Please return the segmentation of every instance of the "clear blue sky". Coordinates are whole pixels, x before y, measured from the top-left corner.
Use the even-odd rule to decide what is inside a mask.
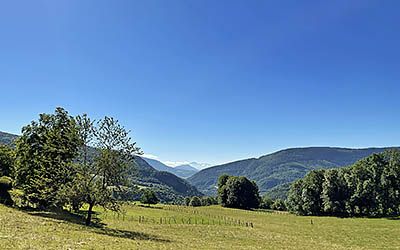
[[[361,0],[357,1],[215,1],[135,0],[119,1],[62,1],[1,1],[0,9],[0,130],[19,134],[21,127],[43,112],[52,112],[56,106],[63,106],[74,115],[86,112],[96,119],[108,114],[117,118],[133,132],[133,137],[146,153],[155,155],[165,161],[194,161],[216,163],[257,156],[288,147],[303,146],[335,146],[358,147],[400,145],[400,1]]]

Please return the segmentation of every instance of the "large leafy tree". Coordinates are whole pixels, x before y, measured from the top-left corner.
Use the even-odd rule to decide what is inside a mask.
[[[287,201],[288,210],[299,215],[305,215],[306,213],[303,206],[302,192],[303,186],[303,179],[299,179],[291,184],[290,191],[289,189]]]
[[[382,201],[384,210],[383,213],[389,215],[395,215],[400,208],[400,150],[391,150],[384,153],[384,157],[387,164],[386,164],[384,169],[382,173],[381,182],[382,189],[383,193],[383,197]]]
[[[313,170],[303,179],[302,196],[303,204],[303,208],[307,215],[317,215],[321,214],[322,210],[322,199],[321,195],[322,191],[322,186],[324,179],[324,170]]]
[[[259,195],[258,187],[254,181],[251,181],[246,178],[247,177],[225,176],[220,177],[219,190],[218,188],[219,200],[221,201],[221,205],[227,207],[247,209],[259,207],[260,201],[261,199]]]
[[[73,160],[77,157],[79,145],[81,144],[77,126],[75,120],[62,108],[56,108],[55,114],[40,114],[39,121],[33,121],[22,129],[22,136],[16,141],[16,157],[15,180],[17,187],[23,190],[27,201],[38,207],[45,208],[52,206],[62,206],[60,195],[61,188],[72,180],[75,174]]]
[[[322,185],[322,195],[321,195],[323,203],[323,212],[328,214],[345,215],[346,213],[346,201],[349,197],[349,191],[344,177],[345,171],[344,169],[341,170],[335,169],[328,170],[324,172],[324,181]]]

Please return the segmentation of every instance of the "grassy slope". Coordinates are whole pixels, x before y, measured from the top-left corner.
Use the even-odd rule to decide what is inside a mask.
[[[172,206],[159,206],[159,208],[146,208],[135,206],[127,207],[124,219],[115,217],[112,213],[104,213],[98,214],[107,226],[103,228],[89,228],[77,223],[74,218],[65,215],[58,219],[51,214],[32,212],[34,213],[23,212],[0,205],[0,249],[283,249],[382,249],[386,248],[399,249],[398,238],[400,231],[399,221],[386,219],[344,219],[325,217],[299,217],[294,215],[258,212],[252,212],[219,208],[221,207],[180,208]],[[222,221],[222,225],[204,225],[182,224],[182,217],[187,221],[190,217],[193,222],[196,217],[199,224],[202,218],[205,224],[210,220],[218,221],[217,216],[232,218],[238,220],[253,221],[255,228],[241,226],[225,225]],[[160,217],[175,218],[178,224],[159,224]],[[148,220],[144,223],[138,223],[138,216],[143,216]]]

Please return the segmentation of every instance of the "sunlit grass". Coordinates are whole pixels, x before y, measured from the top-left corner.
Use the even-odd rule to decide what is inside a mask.
[[[98,217],[104,225],[96,227],[87,227],[81,224],[80,218],[66,214],[59,214],[21,211],[5,207],[0,205],[0,249],[356,249],[400,249],[399,237],[400,233],[400,220],[380,219],[343,219],[331,217],[301,217],[283,213],[275,213],[248,211],[222,208],[217,206],[193,208],[172,206],[156,206],[149,208],[138,206],[124,206],[124,212],[119,215],[97,209]]]

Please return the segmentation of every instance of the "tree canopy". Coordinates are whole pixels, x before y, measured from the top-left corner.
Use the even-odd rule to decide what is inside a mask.
[[[10,176],[13,174],[14,168],[15,158],[15,154],[14,150],[10,147],[9,146],[0,144],[0,177],[3,176]]]
[[[154,192],[155,191],[153,191],[149,189],[145,189],[144,191],[143,189],[143,195],[142,193],[141,199],[140,201],[145,204],[156,204],[160,201],[159,200]]]
[[[400,214],[400,150],[391,150],[386,152],[378,154],[374,154],[359,161],[347,168],[312,171],[303,178],[293,183],[289,191],[287,203],[290,211],[303,215],[326,215],[349,216],[391,216]]]
[[[226,175],[220,175],[218,182],[218,199],[222,206],[226,207],[247,209],[254,208],[258,208],[260,203],[261,199],[259,195],[258,187],[254,181],[250,181],[245,177],[230,176]]]

